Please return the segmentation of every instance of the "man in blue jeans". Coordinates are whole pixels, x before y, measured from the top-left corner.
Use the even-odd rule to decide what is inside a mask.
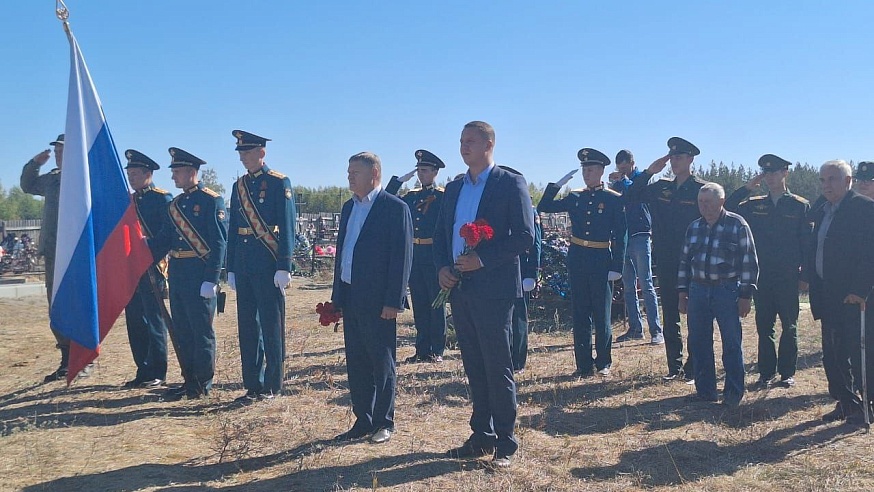
[[[698,191],[698,206],[702,217],[692,222],[687,229],[678,271],[679,312],[687,315],[690,351],[696,355],[693,366],[696,392],[692,399],[699,401],[714,402],[718,400],[713,343],[713,320],[717,320],[722,340],[722,362],[726,374],[723,393],[723,406],[736,407],[744,396],[744,374],[741,319],[749,314],[758,276],[758,263],[753,238],[748,224],[740,215],[724,210],[725,194],[723,187],[715,183],[707,183]]]
[[[651,217],[648,204],[628,198],[626,192],[633,179],[642,172],[635,167],[633,154],[628,150],[620,150],[616,156],[617,171],[610,174],[611,189],[622,194],[625,201],[625,211],[628,230],[626,245],[626,253],[623,274],[624,297],[629,328],[626,333],[616,338],[616,343],[643,339],[642,316],[639,307],[637,292],[637,283],[639,279],[643,296],[651,341],[653,345],[664,344],[664,339],[658,311],[658,302],[653,283],[651,256]]]

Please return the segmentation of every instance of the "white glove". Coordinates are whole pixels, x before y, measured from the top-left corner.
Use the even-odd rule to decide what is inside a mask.
[[[579,171],[579,169],[574,169],[574,170],[570,172],[563,177],[558,181],[555,183],[559,188],[563,187],[572,179],[573,175]]]
[[[274,276],[274,284],[281,292],[284,297],[285,295],[285,289],[290,285],[291,281],[291,274],[289,271],[277,270]]]
[[[523,291],[528,292],[532,291],[536,288],[536,283],[535,279],[531,278],[526,278],[522,280],[522,285]]]
[[[618,272],[617,272],[612,271],[608,272],[608,278],[607,276],[608,281],[614,281],[619,280],[622,276],[622,274]]]
[[[234,272],[228,272],[227,277],[227,282],[229,287],[232,291],[236,291],[235,274]]]
[[[200,289],[200,296],[207,299],[215,298],[217,294],[217,286],[215,283],[207,282],[203,282]]]
[[[399,181],[404,182],[408,181],[409,180],[416,174],[417,170],[415,168],[414,170],[404,175],[399,178]]]

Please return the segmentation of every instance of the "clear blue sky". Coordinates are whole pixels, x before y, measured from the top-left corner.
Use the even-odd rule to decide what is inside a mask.
[[[874,61],[871,24],[874,2],[866,1],[670,1],[317,2],[289,1],[68,0],[71,24],[89,66],[120,153],[132,147],[159,161],[158,184],[170,189],[167,147],[178,146],[206,159],[227,186],[241,169],[230,131],[240,128],[274,139],[268,146],[268,164],[304,186],[344,185],[348,156],[366,149],[382,156],[385,177],[412,169],[416,148],[430,149],[447,163],[446,176],[465,170],[457,150],[462,124],[475,118],[491,122],[497,131],[496,161],[521,170],[534,183],[553,181],[577,166],[576,153],[580,147],[594,147],[613,157],[620,148],[630,148],[642,168],[666,152],[665,141],[674,134],[689,139],[703,151],[696,163],[719,162],[753,165],[764,152],[817,165],[829,159],[874,160],[872,133]],[[0,181],[7,189],[17,183],[21,166],[64,129],[70,52],[51,0],[4,1],[0,13],[0,57],[5,65],[0,83]]]

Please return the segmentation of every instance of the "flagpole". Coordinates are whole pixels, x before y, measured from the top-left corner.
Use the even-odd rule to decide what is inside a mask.
[[[71,34],[68,21],[69,15],[69,10],[63,0],[56,0],[55,12],[58,19],[62,21],[63,27],[66,33]]]

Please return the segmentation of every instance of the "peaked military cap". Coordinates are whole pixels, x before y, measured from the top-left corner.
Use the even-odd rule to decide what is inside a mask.
[[[243,151],[261,147],[266,147],[266,143],[271,140],[242,130],[233,130],[232,135],[237,139],[235,151]]]
[[[583,167],[593,165],[600,165],[605,167],[610,164],[610,160],[606,155],[599,151],[591,148],[583,148],[578,151],[578,157]]]
[[[861,180],[870,181],[874,180],[874,162],[864,161],[865,162],[860,162],[858,166],[854,175],[854,179]]]
[[[694,145],[688,141],[679,137],[672,137],[666,142],[670,150],[668,155],[688,154],[692,156],[696,156],[700,154],[700,150]]]
[[[445,167],[445,164],[437,156],[430,152],[426,150],[420,149],[415,152],[415,156],[417,160],[417,166],[427,165],[435,167],[437,169],[441,169]]]
[[[51,144],[48,145],[53,146],[59,145],[64,145],[65,140],[65,136],[64,134],[60,134],[55,141],[49,143]]]
[[[124,169],[126,169],[138,167],[147,169],[153,171],[160,169],[160,166],[153,160],[144,154],[138,151],[131,149],[125,150],[125,156],[128,162]]]
[[[758,164],[764,172],[771,172],[790,168],[792,163],[773,154],[765,154],[758,159]]]
[[[172,168],[184,167],[189,166],[198,169],[202,165],[207,163],[203,160],[181,149],[174,147],[168,148],[171,156],[171,163],[169,167]]]
[[[624,162],[633,161],[633,155],[631,151],[623,149],[618,152],[615,159],[616,164]]]

